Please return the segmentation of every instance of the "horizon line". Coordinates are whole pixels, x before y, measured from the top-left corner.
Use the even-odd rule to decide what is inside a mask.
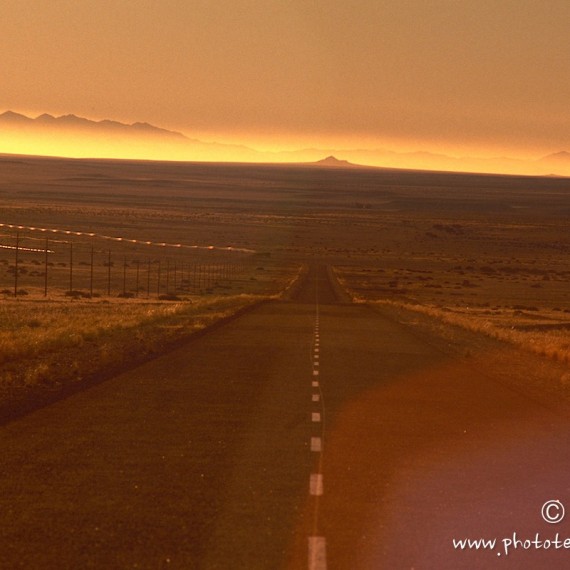
[[[532,178],[551,179],[569,179],[570,175],[548,174],[536,174],[489,172],[479,172],[463,170],[449,170],[422,168],[409,168],[358,164],[347,161],[348,165],[334,165],[319,164],[323,159],[318,161],[302,162],[285,161],[281,162],[265,162],[218,160],[193,160],[138,158],[110,157],[75,157],[60,155],[13,153],[0,152],[0,160],[7,158],[16,158],[46,160],[61,160],[79,162],[114,162],[137,163],[159,163],[172,164],[237,166],[272,167],[286,168],[291,167],[303,167],[337,171],[341,170],[351,172],[362,170],[373,170],[393,172],[475,176],[488,177]]]

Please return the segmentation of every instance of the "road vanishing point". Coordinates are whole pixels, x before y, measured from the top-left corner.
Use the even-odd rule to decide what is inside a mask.
[[[569,549],[502,548],[504,537],[570,537],[570,521],[550,525],[540,516],[543,504],[556,499],[570,508],[568,419],[553,406],[546,406],[500,382],[489,370],[474,367],[467,359],[448,354],[408,324],[392,320],[370,307],[343,301],[326,266],[314,265],[289,300],[266,302],[159,358],[0,427],[0,569],[331,569],[570,568]],[[493,550],[455,547],[452,540],[495,538],[498,545]]]

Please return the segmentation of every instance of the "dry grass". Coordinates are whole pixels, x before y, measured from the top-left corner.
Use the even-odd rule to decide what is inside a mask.
[[[266,264],[257,266],[254,275],[250,279],[226,288],[225,293],[187,296],[177,302],[142,299],[65,299],[63,293],[45,300],[39,293],[19,300],[6,296],[0,302],[0,400],[15,389],[42,386],[53,388],[110,370],[115,370],[150,356],[161,354],[169,345],[187,336],[264,299],[277,298],[297,279],[301,268],[291,264],[281,265]]]
[[[517,346],[523,349],[552,359],[563,363],[570,364],[570,330],[565,329],[553,330],[521,330],[516,327],[525,326],[513,316],[510,326],[504,326],[500,322],[490,319],[476,310],[455,311],[448,309],[404,303],[386,300],[374,302],[380,304],[392,304],[412,311],[419,312],[440,320],[446,323],[488,336]]]
[[[191,302],[170,303],[150,302],[63,302],[52,301],[42,302],[3,301],[0,305],[0,363],[35,356],[43,352],[81,346],[87,341],[96,341],[117,330],[136,330],[141,327],[156,325],[167,322],[174,317],[191,317],[197,321],[206,314],[209,318],[214,315],[224,316],[230,308],[240,307],[256,297],[243,295],[232,297],[208,297]]]
[[[357,294],[351,287],[350,275],[337,269],[336,273],[338,280],[355,302],[359,303],[370,302],[374,304],[392,306],[427,315],[445,323],[478,333],[509,343],[525,350],[570,365],[570,320],[562,312],[545,309],[538,310],[504,309],[491,310],[487,308],[437,306],[415,302],[389,299],[375,299],[371,301],[363,295],[361,289]]]
[[[39,384],[56,385],[68,379],[77,380],[102,368],[120,363],[132,352],[151,353],[169,341],[201,329],[263,298],[259,296],[242,294],[233,296],[210,296],[196,299],[191,302],[167,303],[139,301],[104,302],[76,301],[72,303],[63,301],[5,301],[0,304],[0,387],[29,386]]]

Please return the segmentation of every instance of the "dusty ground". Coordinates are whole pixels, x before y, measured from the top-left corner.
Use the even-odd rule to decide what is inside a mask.
[[[337,268],[337,274],[356,298],[430,306],[517,330],[560,333],[564,345],[570,323],[570,184],[567,179],[403,172],[377,169],[330,169],[303,167],[66,160],[0,157],[0,223],[95,233],[94,237],[19,230],[20,247],[43,249],[49,237],[49,295],[62,296],[71,287],[85,294],[92,288],[97,296],[134,295],[154,297],[168,289],[178,295],[264,293],[269,270],[316,257]],[[39,295],[43,294],[46,259],[41,252],[20,252],[17,288]],[[14,250],[0,250],[0,291],[13,296],[15,281]],[[190,250],[143,244],[139,242],[244,248],[250,253],[202,249]],[[0,246],[14,247],[16,229],[0,228]],[[100,235],[139,240],[138,244],[102,239]],[[95,275],[90,283],[91,259]],[[225,280],[231,266],[231,280]]]
[[[307,559],[307,537],[320,532],[326,538],[331,567],[490,567],[497,553],[458,553],[450,549],[451,537],[503,536],[516,526],[523,533],[552,531],[540,518],[540,506],[549,497],[568,502],[568,366],[565,360],[534,353],[485,332],[489,330],[536,335],[554,334],[562,351],[569,314],[570,184],[563,179],[261,166],[133,163],[19,159],[0,159],[0,223],[22,224],[18,238],[30,247],[46,237],[29,226],[89,232],[97,235],[54,234],[50,281],[57,302],[77,303],[65,298],[72,241],[77,288],[84,291],[91,248],[96,252],[99,289],[104,289],[105,253],[113,243],[113,297],[122,291],[126,257],[128,289],[132,293],[135,261],[151,259],[152,267],[180,268],[222,265],[237,261],[217,249],[194,251],[104,239],[101,235],[147,241],[236,247],[254,251],[238,255],[241,276],[225,291],[191,282],[179,295],[218,295],[271,290],[278,276],[306,261],[314,268],[294,292],[294,302],[271,303],[144,366],[2,427],[6,467],[2,478],[3,544],[8,561],[51,568],[64,561],[71,567],[224,567],[228,560],[242,568],[303,567]],[[14,279],[14,229],[3,228],[0,285],[7,305]],[[41,255],[21,252],[21,286],[42,297]],[[560,562],[560,553],[512,556],[502,567],[540,568]],[[359,304],[342,302],[324,266],[330,266]],[[308,492],[315,469],[325,477],[324,496],[319,501]],[[307,446],[318,432],[328,444],[321,460]],[[316,371],[320,371],[319,400],[313,391]],[[326,418],[321,427],[312,420],[317,409]],[[322,348],[316,315],[321,314]]]
[[[473,329],[528,333],[522,343],[540,345],[539,350],[567,363],[570,358],[570,184],[567,179],[426,173],[370,169],[332,169],[308,167],[65,160],[0,157],[0,223],[22,225],[21,229],[0,227],[0,290],[8,300],[17,291],[41,299],[48,270],[48,299],[65,299],[70,289],[87,298],[92,290],[95,300],[122,295],[153,299],[168,293],[185,299],[195,295],[275,294],[281,275],[314,258],[335,267],[336,274],[355,299],[387,302],[403,308],[429,308],[432,316],[451,315],[458,323],[462,318]],[[211,249],[184,249],[156,244],[215,246]],[[28,227],[74,231],[84,235],[35,231]],[[14,249],[17,231],[20,246],[17,281]],[[42,254],[47,236],[50,255]],[[225,251],[228,246],[249,251]]]

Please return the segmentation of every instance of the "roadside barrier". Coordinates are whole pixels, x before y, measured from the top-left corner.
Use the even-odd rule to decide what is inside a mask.
[[[7,232],[0,235],[0,293],[17,297],[29,294],[29,289],[36,291],[40,288],[45,298],[57,289],[72,298],[88,298],[108,296],[172,299],[184,294],[205,294],[219,288],[230,287],[234,283],[248,279],[254,268],[255,250],[230,246],[202,246],[113,237],[87,232],[19,226],[11,224],[0,224]],[[116,242],[114,247],[108,247],[108,241]],[[35,237],[39,231],[46,236]]]

